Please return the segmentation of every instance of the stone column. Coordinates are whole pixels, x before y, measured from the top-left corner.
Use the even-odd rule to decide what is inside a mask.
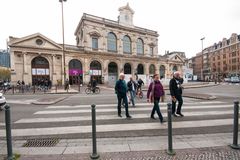
[[[22,80],[26,83],[27,83],[25,79],[25,72],[27,74],[26,64],[27,60],[26,62],[26,57],[27,53],[26,52],[22,52],[23,56],[23,67]]]

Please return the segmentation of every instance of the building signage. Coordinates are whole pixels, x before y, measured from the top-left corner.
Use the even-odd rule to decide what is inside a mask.
[[[75,76],[82,75],[83,74],[83,70],[79,69],[70,69],[69,72],[70,77],[71,76]]]
[[[32,68],[32,75],[49,75],[49,69],[41,68]]]

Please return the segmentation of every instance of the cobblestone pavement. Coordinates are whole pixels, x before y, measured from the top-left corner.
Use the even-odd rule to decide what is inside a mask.
[[[192,149],[188,149],[176,150],[176,154],[175,156],[171,156],[167,155],[166,151],[148,151],[128,152],[124,152],[104,153],[100,154],[100,160],[240,160],[240,150],[234,150],[229,147],[225,146],[226,147],[214,147],[208,148]],[[89,154],[73,154],[71,155],[60,155],[38,156],[23,156],[19,159],[21,160],[86,160],[90,159],[90,158]]]

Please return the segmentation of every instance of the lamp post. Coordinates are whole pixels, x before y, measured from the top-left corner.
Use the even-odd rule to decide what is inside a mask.
[[[63,5],[63,1],[66,2],[67,0],[59,0],[60,4],[61,3],[62,17],[62,36],[63,42],[62,46],[63,60],[63,64],[64,68],[63,69],[64,79],[64,83],[65,85],[66,77],[66,73],[65,58],[64,43],[64,18]]]
[[[201,80],[205,80],[203,78],[203,40],[206,38],[204,37],[200,39],[202,43],[202,60],[201,73]]]

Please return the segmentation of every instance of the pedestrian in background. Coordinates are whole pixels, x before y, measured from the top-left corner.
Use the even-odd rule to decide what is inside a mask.
[[[134,82],[132,77],[130,77],[130,80],[127,84],[128,90],[130,94],[132,105],[134,108],[135,106],[135,99],[137,87],[137,85],[135,81]]]
[[[126,83],[124,79],[125,77],[124,73],[120,73],[119,78],[119,79],[120,80],[116,81],[115,88],[115,93],[117,94],[118,104],[118,116],[121,117],[122,117],[121,112],[121,103],[123,99],[125,109],[126,117],[130,119],[131,118],[133,118],[129,115],[128,108],[127,92],[127,89],[128,91]]]
[[[184,116],[181,111],[182,105],[183,105],[182,92],[183,88],[182,86],[183,82],[183,78],[180,77],[180,73],[178,72],[174,72],[173,77],[170,81],[169,86],[169,88],[172,100],[172,115],[176,117],[178,116],[176,115],[180,115],[182,117]],[[176,103],[178,100],[178,104],[177,111],[176,110]]]
[[[156,110],[160,120],[160,123],[164,123],[166,121],[163,118],[163,117],[161,113],[159,104],[160,98],[160,97],[165,95],[164,90],[162,85],[159,79],[159,75],[158,74],[154,74],[156,75],[153,75],[153,82],[150,83],[147,94],[147,101],[152,103],[153,101],[154,105],[155,106],[153,106],[150,118],[153,119],[155,119],[154,115]]]

